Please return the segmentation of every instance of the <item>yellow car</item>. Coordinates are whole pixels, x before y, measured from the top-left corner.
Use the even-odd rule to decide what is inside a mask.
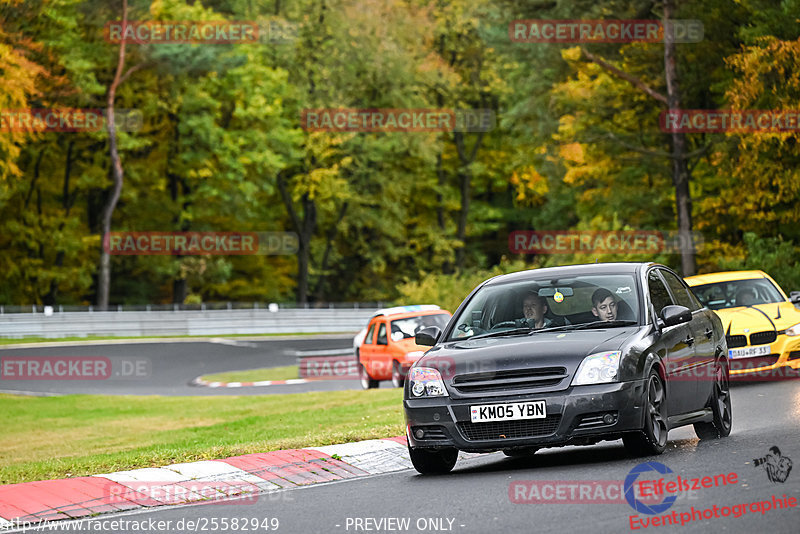
[[[800,292],[792,292],[789,298],[774,280],[762,270],[711,273],[688,277],[686,281],[701,302],[720,316],[726,333],[731,375],[746,375],[771,378],[797,375],[788,369],[800,369],[800,311],[796,306],[800,301]]]

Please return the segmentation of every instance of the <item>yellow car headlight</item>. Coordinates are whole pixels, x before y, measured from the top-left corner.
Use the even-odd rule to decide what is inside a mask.
[[[798,323],[786,329],[785,332],[787,336],[796,336],[800,335],[800,323]]]

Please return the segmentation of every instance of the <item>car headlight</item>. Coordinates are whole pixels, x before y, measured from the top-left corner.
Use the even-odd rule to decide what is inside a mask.
[[[800,323],[798,323],[793,326],[788,328],[784,331],[787,336],[796,336],[800,335]]]
[[[412,367],[409,372],[407,379],[409,382],[411,397],[430,397],[447,396],[448,394],[445,388],[440,372],[436,369],[425,367]]]
[[[572,385],[583,385],[605,383],[613,382],[617,380],[621,351],[610,351],[593,354],[588,356],[581,362],[573,379]]]

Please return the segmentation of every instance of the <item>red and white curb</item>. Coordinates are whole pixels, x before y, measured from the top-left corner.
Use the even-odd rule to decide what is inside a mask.
[[[282,380],[270,381],[238,382],[229,382],[207,381],[197,377],[190,382],[190,385],[197,386],[215,388],[230,388],[253,387],[280,385],[288,385],[308,383],[319,379],[307,379],[303,378]]]
[[[404,470],[412,467],[404,436],[319,447],[284,450],[238,456],[225,459],[174,464],[158,468],[148,468],[75,478],[24,483],[0,486],[0,528],[10,528],[24,523],[31,524],[49,521],[86,518],[100,514],[176,504],[204,504],[237,498],[245,498],[315,484]],[[475,455],[460,453],[460,458],[469,458]]]

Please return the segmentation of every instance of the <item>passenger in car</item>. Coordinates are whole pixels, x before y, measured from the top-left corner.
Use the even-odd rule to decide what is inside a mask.
[[[540,296],[537,292],[532,291],[525,295],[523,302],[523,313],[525,318],[521,323],[534,329],[546,328],[554,325],[552,320],[544,316],[548,310],[546,299],[544,296]]]
[[[607,289],[603,288],[599,288],[592,294],[592,314],[601,321],[614,321],[617,317],[617,303],[612,293]]]

